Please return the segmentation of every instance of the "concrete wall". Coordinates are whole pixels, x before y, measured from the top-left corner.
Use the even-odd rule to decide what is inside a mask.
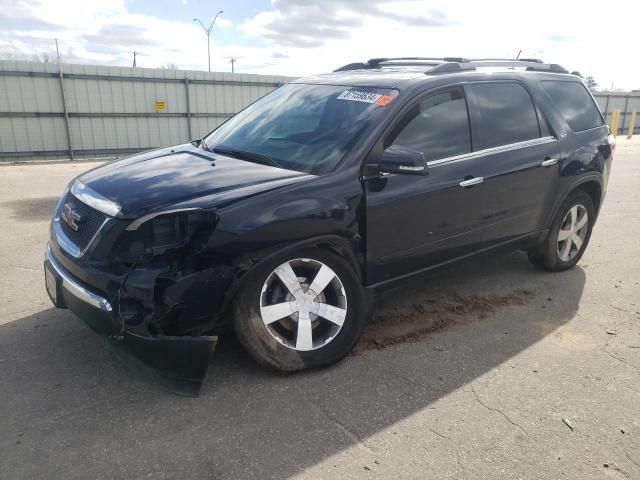
[[[0,161],[33,158],[69,158],[71,149],[75,157],[114,156],[151,148],[182,143],[203,136],[245,106],[271,91],[281,83],[288,81],[289,77],[191,71],[75,65],[63,65],[64,102],[57,65],[10,61],[0,61]],[[158,108],[156,102],[164,102],[164,108]],[[64,103],[68,112],[68,121],[64,114]]]

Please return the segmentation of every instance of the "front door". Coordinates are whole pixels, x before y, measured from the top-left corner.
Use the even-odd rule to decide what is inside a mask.
[[[428,95],[417,101],[384,141],[383,147],[398,145],[422,152],[428,163],[428,174],[423,176],[392,174],[381,174],[365,180],[367,261],[367,282],[371,284],[407,274],[468,254],[479,247],[481,240],[483,186],[482,181],[482,159],[474,158],[471,152],[471,139],[466,99],[462,88],[451,88]]]

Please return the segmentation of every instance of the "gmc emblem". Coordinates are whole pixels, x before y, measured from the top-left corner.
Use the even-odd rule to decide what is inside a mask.
[[[66,203],[63,207],[61,214],[61,218],[69,227],[75,231],[78,231],[79,227],[79,223],[81,222],[82,218],[80,214],[74,209],[72,207],[70,203]]]

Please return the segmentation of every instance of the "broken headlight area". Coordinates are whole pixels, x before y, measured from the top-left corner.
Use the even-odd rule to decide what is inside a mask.
[[[142,361],[139,366],[152,368],[172,390],[196,393],[206,372],[215,343],[216,326],[221,323],[219,312],[232,279],[232,266],[226,265],[223,258],[213,255],[206,247],[215,229],[216,217],[213,212],[201,210],[157,214],[143,222],[135,221],[130,223],[136,228],[124,228],[119,234],[108,256],[109,269],[120,279],[113,287],[114,316],[121,334],[112,335],[124,349],[122,354],[134,362]]]
[[[187,252],[192,255],[197,254],[203,249],[215,229],[216,217],[213,212],[204,210],[176,212],[157,215],[140,224],[136,221],[132,222],[121,234],[112,250],[110,259],[112,263],[127,264],[137,263],[157,257],[169,252],[188,247]]]
[[[120,274],[122,279],[115,292],[116,313],[124,328],[139,335],[165,335],[180,336],[201,335],[214,327],[217,311],[223,302],[231,277],[231,267],[225,264],[223,259],[212,254],[205,248],[215,229],[216,217],[213,212],[202,210],[160,214],[137,225],[134,230],[125,229],[120,234],[109,256],[109,263],[112,269]]]

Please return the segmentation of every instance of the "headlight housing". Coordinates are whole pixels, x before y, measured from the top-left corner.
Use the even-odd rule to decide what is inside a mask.
[[[112,253],[112,260],[122,263],[130,263],[139,261],[146,256],[156,257],[169,251],[191,246],[193,251],[197,253],[206,243],[213,232],[217,218],[213,212],[206,210],[188,210],[155,214],[141,223],[137,220],[129,224],[135,226],[134,230],[127,227],[121,234]]]

